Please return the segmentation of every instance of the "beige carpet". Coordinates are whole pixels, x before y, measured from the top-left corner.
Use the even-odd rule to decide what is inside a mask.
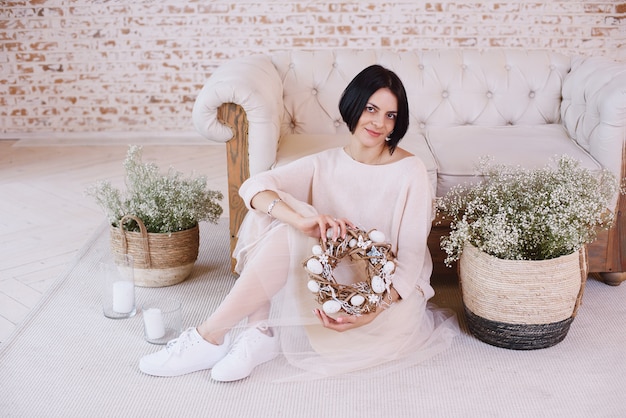
[[[141,313],[128,320],[109,320],[102,315],[96,273],[96,263],[108,244],[107,228],[103,226],[79,255],[71,269],[61,277],[33,313],[0,348],[0,416],[33,417],[176,417],[189,416],[212,417],[475,417],[625,417],[626,410],[626,285],[614,288],[589,279],[582,307],[565,340],[554,347],[535,351],[512,351],[489,346],[466,334],[463,317],[460,321],[464,331],[450,350],[420,366],[373,380],[348,378],[287,384],[267,383],[286,368],[281,358],[258,368],[250,378],[231,384],[211,382],[207,371],[176,378],[157,378],[144,375],[137,369],[138,358],[156,348],[143,340]],[[229,271],[228,237],[226,219],[219,225],[202,224],[200,257],[191,278],[182,284],[163,289],[138,289],[138,304],[147,299],[160,296],[176,297],[183,301],[183,327],[195,325],[210,313],[235,280]],[[460,312],[460,296],[456,284],[435,280],[436,302]]]

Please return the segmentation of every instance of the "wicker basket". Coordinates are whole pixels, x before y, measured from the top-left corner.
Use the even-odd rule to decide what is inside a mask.
[[[188,278],[191,273],[194,264],[198,256],[199,244],[199,229],[197,225],[193,228],[187,230],[171,233],[148,233],[142,221],[134,216],[127,215],[122,218],[119,227],[110,227],[110,234],[111,249],[114,255],[129,254],[134,257],[135,285],[143,287],[162,287],[177,284]],[[122,226],[129,219],[135,220],[140,228],[140,232],[132,232],[124,230]]]
[[[545,348],[555,345],[564,339],[580,305],[587,276],[586,248],[575,253],[553,259],[532,261],[504,260],[489,255],[468,244],[464,249],[458,264],[464,308],[470,332],[482,341],[495,346],[512,349],[525,350]]]

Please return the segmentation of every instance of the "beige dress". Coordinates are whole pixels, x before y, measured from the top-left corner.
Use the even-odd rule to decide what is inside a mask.
[[[234,252],[241,281],[257,282],[254,292],[262,290],[271,301],[270,325],[279,331],[283,354],[290,364],[305,371],[308,377],[321,377],[360,371],[383,372],[410,366],[429,358],[447,348],[458,333],[458,324],[452,311],[438,309],[427,302],[435,293],[429,282],[433,264],[426,244],[432,221],[433,196],[425,167],[418,157],[409,157],[387,165],[366,165],[353,160],[340,147],[303,158],[292,163],[254,176],[241,185],[240,194],[250,210],[240,229],[238,244]],[[382,231],[396,256],[396,270],[393,277],[393,285],[402,299],[385,310],[367,325],[341,333],[322,327],[312,311],[318,304],[306,285],[308,278],[301,262],[311,255],[311,248],[317,241],[249,206],[253,196],[263,190],[274,190],[293,208],[303,215],[321,213],[348,219],[361,229]],[[343,282],[364,280],[346,273]]]

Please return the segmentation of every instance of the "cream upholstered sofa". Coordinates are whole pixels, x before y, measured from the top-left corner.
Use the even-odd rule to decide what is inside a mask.
[[[193,111],[193,121],[197,130],[207,139],[227,143],[231,246],[236,242],[236,233],[246,210],[237,193],[242,182],[251,175],[311,153],[346,143],[350,135],[339,113],[338,104],[341,93],[349,81],[365,67],[377,63],[395,71],[406,85],[410,108],[410,127],[400,145],[421,157],[427,166],[436,195],[442,196],[455,184],[476,179],[476,163],[481,156],[490,155],[498,162],[533,167],[543,166],[554,156],[568,154],[580,160],[584,166],[596,171],[604,166],[621,178],[625,175],[626,103],[626,65],[604,58],[570,57],[551,52],[497,49],[488,51],[465,50],[417,51],[398,52],[375,50],[302,51],[250,56],[231,60],[217,69],[207,81],[197,98]],[[626,236],[626,222],[621,215],[626,206],[626,198],[615,196],[617,221],[612,229],[602,233],[597,241],[589,247],[589,271],[601,273],[607,283],[619,284],[626,275]],[[435,262],[443,260],[437,241],[446,228],[435,225],[429,243]]]

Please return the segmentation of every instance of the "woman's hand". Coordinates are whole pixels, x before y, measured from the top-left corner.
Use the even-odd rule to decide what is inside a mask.
[[[365,325],[373,321],[383,309],[381,307],[376,312],[360,315],[343,315],[336,318],[331,317],[321,310],[317,308],[312,311],[320,321],[322,325],[326,328],[341,332],[345,331]],[[390,294],[390,303],[396,303],[402,299],[395,288],[391,287]]]
[[[321,237],[324,242],[328,238],[335,240],[340,237],[345,239],[347,227],[354,227],[353,223],[346,219],[340,218],[335,218],[330,215],[323,214],[310,217],[303,217],[294,226],[303,233],[308,236],[316,238],[320,238]],[[328,229],[332,229],[332,237],[327,237],[326,232]]]
[[[338,316],[337,318],[332,318],[320,309],[314,309],[314,313],[318,318],[323,326],[326,328],[334,330],[338,332],[342,332],[365,325],[373,321],[380,311],[373,313],[364,314],[359,316],[353,315]]]

